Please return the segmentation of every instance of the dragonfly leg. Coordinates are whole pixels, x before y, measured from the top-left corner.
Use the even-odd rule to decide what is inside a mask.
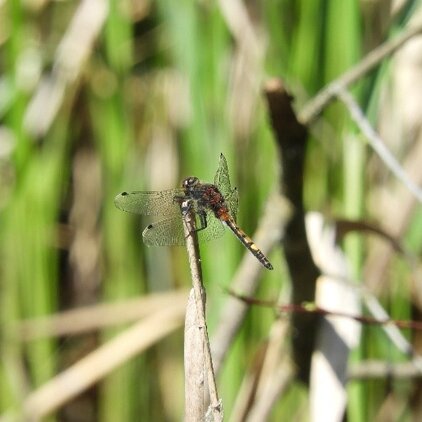
[[[187,200],[186,196],[179,195],[175,195],[173,198],[173,203],[176,203],[182,206],[183,205],[182,203]],[[185,209],[189,207],[190,209],[191,205],[191,203],[190,200],[187,204],[187,206],[181,208],[184,208],[186,208]],[[183,213],[183,209],[182,210]]]
[[[175,196],[174,200],[177,201],[181,201],[180,203],[182,215],[185,215],[194,209],[194,205],[193,201],[189,200],[180,196]],[[205,212],[203,211],[196,210],[195,214],[199,219],[198,224],[194,232],[198,232],[203,230],[207,228],[207,217]]]
[[[197,213],[199,218],[200,227],[197,227],[196,230],[198,232],[207,228],[207,221],[206,214],[203,212],[199,212]]]
[[[190,212],[193,208],[193,204],[192,201],[186,199],[181,197],[175,197],[174,200],[180,203],[181,211],[182,215],[184,216]]]
[[[199,223],[200,227],[198,227],[193,231],[198,232],[207,228],[207,224],[206,213],[204,212],[197,212],[195,213],[199,218]],[[181,209],[182,215],[185,215],[192,210],[193,206],[193,202],[188,200],[185,200],[181,202]]]

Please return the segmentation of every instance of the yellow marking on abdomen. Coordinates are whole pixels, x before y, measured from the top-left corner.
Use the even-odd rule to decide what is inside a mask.
[[[239,240],[245,247],[249,249],[251,253],[255,256],[262,265],[270,270],[274,269],[272,265],[263,253],[246,233],[231,219],[225,219],[225,222]]]

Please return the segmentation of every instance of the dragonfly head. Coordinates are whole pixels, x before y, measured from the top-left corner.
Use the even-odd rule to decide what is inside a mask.
[[[190,190],[199,184],[199,179],[196,177],[192,176],[183,180],[182,185],[183,188],[189,190]]]

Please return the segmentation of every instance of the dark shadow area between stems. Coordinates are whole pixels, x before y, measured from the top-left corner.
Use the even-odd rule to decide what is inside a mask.
[[[280,180],[281,194],[285,195],[292,206],[292,215],[285,228],[285,232],[282,244],[292,284],[292,303],[314,302],[315,298],[316,281],[320,273],[312,258],[306,235],[305,224],[305,212],[302,198],[303,194],[304,163],[308,134],[307,128],[299,122],[292,107],[292,97],[288,94],[280,80],[274,79],[267,82],[264,91],[267,100],[270,120],[274,133],[279,154],[281,181]],[[320,316],[295,313],[291,316],[292,330],[293,359],[297,367],[297,377],[308,385],[311,361],[318,329]]]

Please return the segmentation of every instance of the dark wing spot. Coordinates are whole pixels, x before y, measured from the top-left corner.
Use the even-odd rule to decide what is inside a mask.
[[[145,231],[146,230],[153,228],[153,225],[151,224],[150,224],[146,227]]]
[[[127,192],[123,192],[122,191],[121,196],[126,196],[129,194]]]

